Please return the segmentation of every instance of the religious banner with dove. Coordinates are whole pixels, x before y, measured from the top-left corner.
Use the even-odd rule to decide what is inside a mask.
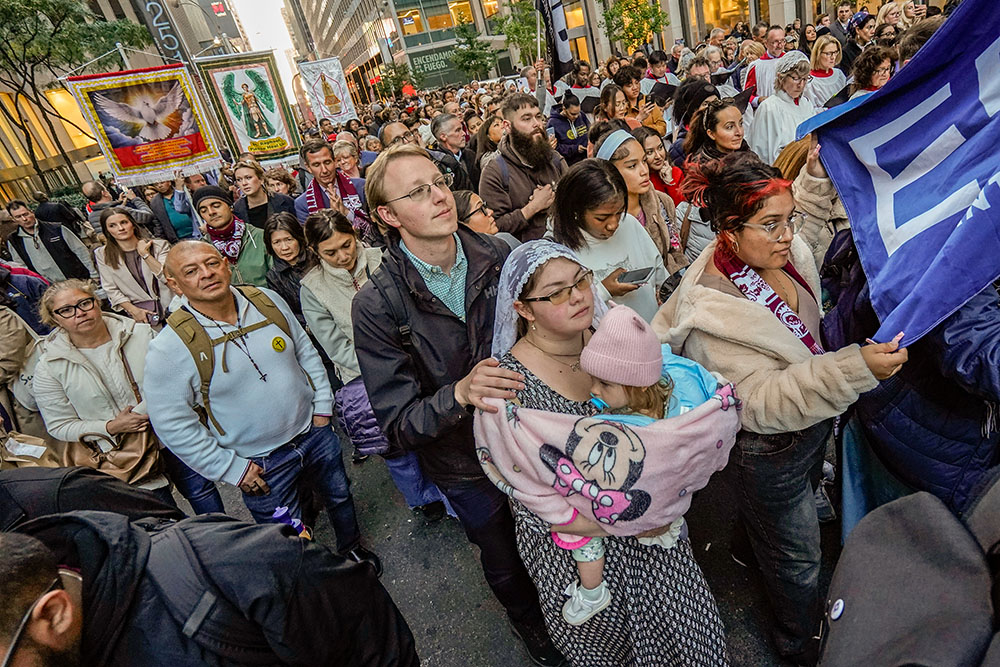
[[[160,180],[173,180],[176,172],[188,175],[217,168],[221,161],[219,147],[211,133],[191,75],[182,63],[158,67],[117,72],[69,77],[65,82],[79,104],[117,181],[124,185],[133,185]]]
[[[300,142],[295,120],[284,93],[273,52],[252,52],[248,53],[197,58],[195,62],[234,155],[245,152],[252,153],[259,162],[279,161],[298,154]]]

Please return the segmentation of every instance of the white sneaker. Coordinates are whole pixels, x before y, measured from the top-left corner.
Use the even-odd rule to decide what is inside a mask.
[[[611,601],[611,596],[606,583],[602,581],[597,590],[600,591],[600,597],[595,603],[584,598],[579,583],[574,581],[567,588],[564,593],[571,597],[565,603],[562,609],[562,615],[565,621],[572,625],[579,625],[584,623],[608,606]]]

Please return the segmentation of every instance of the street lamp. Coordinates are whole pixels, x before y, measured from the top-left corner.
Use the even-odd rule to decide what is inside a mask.
[[[222,45],[223,41],[219,35],[215,35],[211,44],[197,53],[193,54],[191,58],[195,58],[206,52],[212,49],[217,48]]]

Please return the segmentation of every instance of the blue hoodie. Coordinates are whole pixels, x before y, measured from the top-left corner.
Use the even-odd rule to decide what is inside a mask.
[[[582,146],[586,149],[588,143],[590,123],[582,111],[571,126],[570,122],[562,113],[562,106],[553,107],[547,127],[554,128],[557,140],[556,150],[565,158],[567,165],[571,165],[587,157],[586,150],[581,152],[578,147]]]

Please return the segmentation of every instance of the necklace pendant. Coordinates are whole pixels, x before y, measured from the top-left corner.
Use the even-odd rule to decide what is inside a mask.
[[[577,372],[581,370],[581,366],[580,362],[573,363],[570,367],[573,372]]]
[[[264,382],[268,381],[267,380],[267,374],[265,373],[260,373],[260,380]]]

